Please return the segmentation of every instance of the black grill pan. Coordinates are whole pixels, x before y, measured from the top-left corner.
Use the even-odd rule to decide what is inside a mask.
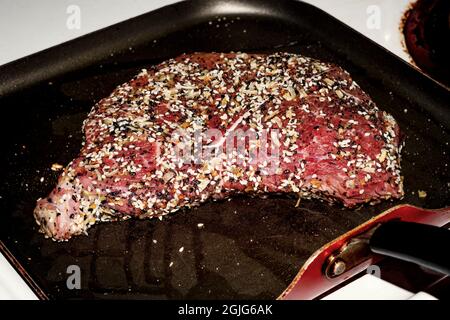
[[[107,28],[0,67],[0,94],[2,151],[0,181],[0,247],[41,298],[61,299],[100,298],[170,299],[225,298],[275,298],[285,289],[309,255],[324,244],[395,204],[408,203],[427,208],[437,208],[449,205],[449,132],[450,128],[449,91],[371,41],[317,8],[298,1],[272,1],[268,0],[236,1],[209,0],[177,3]],[[49,169],[53,163],[66,164],[77,155],[81,144],[81,124],[93,103],[111,92],[114,87],[128,80],[141,69],[182,53],[196,51],[294,52],[336,63],[344,67],[381,108],[391,113],[398,121],[406,140],[402,161],[406,194],[403,200],[349,210],[315,201],[302,201],[301,207],[295,208],[296,198],[282,197],[257,198],[237,197],[230,201],[211,202],[192,210],[181,211],[163,220],[131,221],[96,225],[88,234],[64,243],[55,243],[38,234],[32,213],[37,198],[45,196],[55,186],[57,174]],[[78,265],[81,270],[81,290],[69,290],[66,285],[68,265]],[[427,198],[418,198],[418,190],[427,191]]]

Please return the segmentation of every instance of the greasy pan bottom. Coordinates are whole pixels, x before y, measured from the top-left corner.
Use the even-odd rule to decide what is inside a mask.
[[[301,266],[316,249],[393,205],[407,203],[428,208],[449,206],[449,128],[448,91],[365,38],[321,11],[303,3],[292,1],[212,1],[182,2],[139,17],[4,66],[0,68],[0,104],[3,116],[1,128],[3,139],[0,196],[0,239],[17,261],[16,268],[23,268],[45,296],[56,299],[69,298],[148,298],[152,299],[243,298],[276,298],[292,280]],[[142,68],[184,52],[231,51],[264,52],[285,51],[302,54],[339,64],[344,67],[381,108],[393,114],[399,123],[406,141],[402,160],[406,195],[403,200],[349,210],[315,201],[302,201],[300,207],[295,208],[296,199],[287,197],[252,198],[238,197],[228,201],[210,202],[192,210],[181,211],[162,220],[130,221],[97,225],[91,229],[88,236],[81,236],[64,243],[55,243],[38,234],[32,214],[36,199],[46,195],[55,186],[57,174],[49,169],[53,163],[67,164],[79,152],[81,141],[81,124],[93,103],[111,92],[115,86],[128,80]],[[69,290],[66,285],[68,265],[79,265],[81,272],[81,290]],[[427,198],[419,198],[417,190],[426,190]]]

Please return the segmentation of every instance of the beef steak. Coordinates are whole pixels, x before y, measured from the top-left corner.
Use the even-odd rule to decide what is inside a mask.
[[[160,217],[183,208],[199,204],[211,198],[223,198],[239,192],[258,194],[265,193],[296,193],[302,198],[315,198],[332,202],[339,202],[348,207],[403,196],[400,162],[401,145],[398,125],[392,116],[378,108],[368,95],[353,81],[348,73],[338,66],[295,54],[197,53],[182,55],[144,70],[132,80],[116,88],[110,96],[99,101],[92,109],[83,125],[85,137],[81,153],[63,171],[56,187],[48,197],[38,200],[34,213],[41,232],[56,240],[64,240],[84,232],[96,222],[128,219],[132,217],[145,218]]]

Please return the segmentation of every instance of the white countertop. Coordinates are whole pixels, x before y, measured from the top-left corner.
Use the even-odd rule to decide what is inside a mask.
[[[20,0],[1,0],[0,5],[0,65],[10,62],[17,59],[116,23],[155,9],[179,1],[169,0],[43,0],[38,1]],[[404,59],[409,61],[408,55],[404,52],[401,43],[401,36],[398,30],[401,17],[410,0],[304,0],[333,15],[342,21]],[[35,299],[37,298],[0,253],[0,299]],[[79,29],[74,27],[78,26],[70,17],[79,12],[80,21]],[[356,292],[360,293],[366,289],[372,290],[363,283],[362,287],[358,287]],[[396,297],[394,292],[388,298]]]
[[[173,0],[54,0],[31,1],[27,0],[1,0],[0,5],[0,65],[102,28],[155,9],[179,1]],[[410,0],[305,0],[305,2],[311,3],[333,15],[365,35],[403,58],[408,59],[406,53],[402,50],[400,35],[398,28],[400,19]],[[67,21],[76,8],[72,7],[74,4],[80,9],[80,29],[67,27]]]

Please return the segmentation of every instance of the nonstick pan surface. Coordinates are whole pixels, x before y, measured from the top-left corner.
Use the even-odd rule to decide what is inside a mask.
[[[324,244],[396,204],[408,203],[427,208],[437,208],[449,205],[449,152],[450,131],[449,91],[369,40],[320,10],[299,1],[230,1],[210,0],[180,3],[160,9],[0,67],[0,92],[2,152],[0,196],[0,247],[11,258],[14,265],[34,287],[41,298],[61,299],[68,298],[204,299],[225,298],[234,299],[275,298],[286,288],[309,255]],[[36,199],[47,195],[56,184],[57,174],[50,169],[53,163],[66,164],[78,154],[82,140],[81,125],[92,105],[144,68],[182,53],[196,51],[294,52],[335,63],[344,67],[381,108],[393,114],[399,123],[405,139],[405,145],[402,162],[406,194],[403,200],[349,210],[315,201],[302,201],[299,207],[295,207],[296,199],[288,197],[251,198],[242,196],[227,200],[207,203],[195,209],[181,211],[161,220],[135,221],[99,224],[90,229],[88,236],[80,236],[63,243],[55,243],[38,233],[32,214]],[[69,290],[66,285],[67,267],[75,264],[81,269],[81,289]],[[426,191],[426,198],[418,198],[418,190]]]

